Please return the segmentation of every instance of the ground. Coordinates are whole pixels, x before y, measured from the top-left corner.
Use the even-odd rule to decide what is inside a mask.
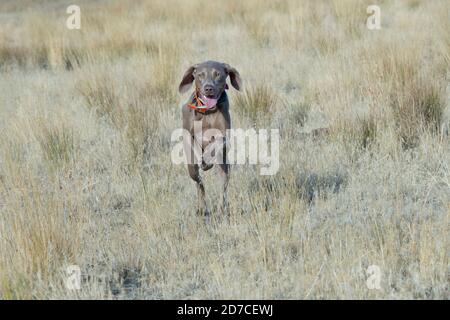
[[[141,1],[76,1],[81,10],[81,30],[68,30],[66,9],[74,1],[4,1],[0,7],[0,299],[100,298],[111,299],[285,298],[290,299],[403,299],[408,298],[449,299],[450,144],[449,127],[450,1],[373,1],[273,1],[187,1],[163,0]],[[182,125],[180,106],[188,97],[177,93],[178,84],[188,66],[209,59],[228,62],[241,73],[245,91],[229,90],[233,128],[278,129],[280,133],[280,169],[274,176],[260,176],[259,165],[233,165],[229,189],[230,217],[225,219],[215,205],[220,196],[214,169],[204,174],[208,200],[214,214],[209,222],[196,214],[196,189],[184,166],[171,163],[171,133]],[[380,6],[381,30],[369,30],[366,25],[368,4]],[[67,287],[68,267],[80,268],[81,282],[79,290]]]

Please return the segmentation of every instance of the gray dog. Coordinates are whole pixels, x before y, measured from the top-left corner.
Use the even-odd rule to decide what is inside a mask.
[[[227,64],[214,61],[208,61],[191,66],[185,73],[179,87],[179,93],[186,93],[189,89],[194,81],[195,89],[188,102],[182,106],[183,129],[190,133],[184,139],[184,149],[188,162],[188,170],[190,177],[197,183],[198,199],[198,211],[200,214],[209,215],[209,211],[205,199],[205,189],[199,171],[199,166],[204,171],[209,170],[214,164],[204,159],[204,152],[211,143],[219,143],[222,154],[216,154],[215,157],[222,157],[222,161],[218,162],[219,172],[223,187],[222,205],[221,208],[223,213],[228,213],[228,209],[227,190],[229,178],[229,165],[226,161],[226,130],[231,128],[231,121],[229,111],[229,103],[226,91],[228,87],[226,80],[229,75],[231,84],[235,89],[240,90],[241,86],[241,79],[237,70]],[[216,136],[196,136],[196,132],[194,132],[194,122],[197,129],[200,125],[202,133],[209,129],[213,129],[221,133]],[[201,151],[200,159],[194,160],[195,156],[194,147],[196,143]]]

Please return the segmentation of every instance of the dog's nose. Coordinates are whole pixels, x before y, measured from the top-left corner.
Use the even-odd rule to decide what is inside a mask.
[[[204,93],[207,95],[213,95],[214,93],[214,87],[209,85],[208,85],[204,87]]]

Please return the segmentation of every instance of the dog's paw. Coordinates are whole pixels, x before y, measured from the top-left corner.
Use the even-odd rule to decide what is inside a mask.
[[[204,162],[202,162],[201,167],[202,170],[205,171],[206,171],[212,168],[214,164],[212,163],[208,164]]]

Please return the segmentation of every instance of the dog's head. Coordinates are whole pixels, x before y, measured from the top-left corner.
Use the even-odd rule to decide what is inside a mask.
[[[179,92],[182,93],[188,91],[194,81],[196,89],[203,98],[208,101],[216,102],[227,87],[226,79],[229,75],[231,84],[235,89],[240,90],[242,85],[242,82],[238,71],[229,65],[224,63],[213,61],[208,61],[191,66],[185,73],[179,87]]]

